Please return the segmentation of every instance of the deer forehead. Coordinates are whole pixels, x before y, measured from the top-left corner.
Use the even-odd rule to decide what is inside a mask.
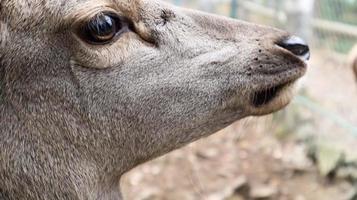
[[[133,20],[138,20],[139,17],[138,8],[141,3],[141,0],[15,0],[17,1],[9,0],[0,0],[0,20],[4,21],[12,27],[18,29],[29,29],[35,27],[45,27],[48,29],[54,29],[62,27],[65,24],[69,24],[78,19],[90,16],[91,13],[110,8],[122,13],[124,15],[131,18]]]

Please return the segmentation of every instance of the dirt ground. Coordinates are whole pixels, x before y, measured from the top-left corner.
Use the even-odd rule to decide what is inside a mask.
[[[275,129],[280,123],[269,117],[245,119],[218,133],[208,138],[201,140],[186,147],[143,165],[133,170],[125,176],[122,182],[124,197],[131,200],[231,200],[258,199],[299,200],[357,200],[355,187],[348,179],[330,179],[321,175],[315,163],[306,156],[308,151],[305,144],[294,136],[283,139],[276,136]],[[333,114],[342,118],[350,125],[357,126],[357,83],[352,75],[352,70],[347,68],[343,60],[337,59],[322,51],[313,51],[313,57],[310,63],[309,71],[304,81],[304,85],[310,98]],[[352,134],[348,127],[342,127],[322,113],[311,112],[316,120],[313,131],[316,138],[333,142],[352,149],[357,147],[357,136]],[[302,106],[294,102],[292,106]]]

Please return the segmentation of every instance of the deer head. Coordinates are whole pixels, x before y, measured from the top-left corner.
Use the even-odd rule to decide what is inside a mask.
[[[0,199],[120,199],[119,182],[121,175],[137,165],[213,133],[244,117],[268,114],[286,106],[292,98],[293,85],[306,71],[305,61],[309,55],[308,46],[300,39],[280,30],[176,7],[156,0],[0,0],[0,111],[1,115],[0,122]]]

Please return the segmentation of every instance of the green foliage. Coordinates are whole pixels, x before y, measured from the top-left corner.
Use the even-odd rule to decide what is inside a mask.
[[[316,0],[315,8],[317,13],[315,15],[320,18],[332,21],[344,23],[352,25],[357,25],[357,0]],[[347,37],[347,36],[332,34],[333,33],[326,34],[328,33],[319,32],[320,38],[320,43],[326,44],[330,45],[327,47],[337,52],[347,54],[351,49],[356,42],[356,38]]]
[[[354,44],[355,41],[356,43],[356,40],[352,38],[340,37],[342,38],[339,38],[338,42],[334,43],[333,49],[337,52],[341,53],[348,54],[351,49],[353,48]]]
[[[348,54],[356,43],[356,38],[346,36],[346,35],[337,34],[335,33],[327,32],[320,30],[316,30],[315,34],[318,39],[317,43],[334,51],[337,52],[344,54]]]
[[[357,0],[318,0],[320,1],[316,1],[316,7],[320,9],[320,17],[326,19],[333,21],[336,21],[350,24],[355,25],[357,25]]]

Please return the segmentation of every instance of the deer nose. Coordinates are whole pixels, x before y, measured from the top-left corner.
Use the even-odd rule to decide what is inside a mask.
[[[306,42],[302,39],[296,36],[293,36],[286,39],[281,42],[277,45],[289,51],[295,55],[306,61],[310,59],[310,51],[309,47]]]

